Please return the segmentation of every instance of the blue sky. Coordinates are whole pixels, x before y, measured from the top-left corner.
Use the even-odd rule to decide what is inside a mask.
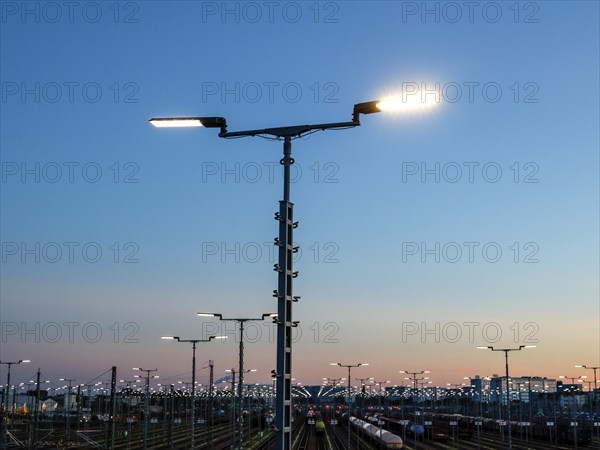
[[[168,377],[187,371],[188,349],[158,340],[163,333],[192,337],[204,331],[195,311],[210,310],[233,316],[256,315],[276,308],[271,292],[277,284],[269,246],[277,232],[273,215],[282,194],[280,171],[281,143],[259,139],[219,140],[214,130],[168,130],[152,128],[146,120],[156,116],[226,116],[230,130],[349,120],[354,103],[381,98],[412,86],[441,87],[443,95],[437,108],[419,115],[363,115],[361,128],[321,133],[294,142],[294,157],[302,172],[291,189],[300,226],[295,236],[302,248],[295,291],[303,300],[294,307],[303,330],[295,351],[295,376],[310,384],[332,375],[331,358],[369,360],[373,375],[389,378],[399,370],[430,369],[440,383],[501,370],[501,361],[473,350],[488,341],[478,332],[470,343],[464,322],[498,323],[504,335],[498,344],[515,344],[515,322],[520,342],[534,329],[538,347],[514,366],[520,371],[555,377],[578,363],[597,364],[599,350],[598,234],[599,58],[597,2],[531,2],[478,4],[470,21],[468,9],[455,24],[456,3],[431,2],[426,5],[440,13],[422,16],[422,2],[285,2],[277,5],[271,18],[263,3],[149,2],[85,3],[71,12],[38,2],[27,2],[28,15],[19,1],[3,3],[1,35],[2,259],[1,267],[2,359],[29,358],[44,370],[84,377],[110,368],[153,365]],[[274,364],[274,344],[264,337],[248,347],[248,364],[262,370],[265,380]],[[221,370],[236,364],[235,342],[205,350]],[[103,331],[99,342],[77,333],[69,343],[65,321]],[[435,330],[434,335],[402,335],[412,323]],[[451,331],[454,322],[461,325],[462,337],[453,343],[441,330]],[[50,337],[52,323],[58,323],[63,336],[52,344]],[[423,252],[440,244],[440,263]],[[482,248],[503,251],[497,263]],[[123,335],[134,330],[137,343],[125,343]],[[339,342],[323,342],[330,332]],[[223,5],[240,14],[223,14]],[[423,167],[434,171],[421,179]]]

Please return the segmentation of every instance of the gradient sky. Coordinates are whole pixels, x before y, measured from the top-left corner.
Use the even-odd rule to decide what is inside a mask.
[[[83,2],[73,10],[54,2],[3,2],[1,33],[1,280],[2,361],[30,358],[31,366],[13,368],[14,381],[30,379],[38,366],[47,378],[69,377],[87,381],[116,364],[120,378],[131,379],[131,367],[157,368],[164,381],[190,377],[191,347],[159,340],[161,335],[175,334],[185,338],[205,337],[215,322],[195,317],[197,311],[215,311],[231,317],[251,317],[275,310],[276,275],[270,245],[278,229],[273,217],[282,194],[281,143],[258,139],[220,140],[213,129],[164,130],[151,127],[146,120],[158,116],[226,116],[230,131],[274,126],[349,120],[353,104],[439,83],[442,93],[439,105],[427,113],[363,116],[361,128],[320,133],[294,142],[294,156],[301,172],[291,190],[299,225],[294,238],[302,246],[294,292],[303,299],[293,307],[302,332],[294,349],[294,377],[305,384],[320,384],[322,377],[346,376],[329,362],[370,362],[352,375],[402,381],[399,370],[430,370],[433,383],[460,382],[465,375],[502,373],[501,355],[474,350],[477,345],[514,346],[535,341],[537,348],[510,357],[514,375],[569,376],[577,363],[599,365],[599,127],[599,7],[597,2],[480,2],[471,11],[460,3],[434,2],[402,2],[279,2],[271,10],[261,2]],[[262,324],[248,336],[245,367],[258,369],[250,381],[268,381],[275,364],[275,343]],[[237,344],[233,334],[228,342],[200,345],[199,361],[215,360],[217,374],[237,365]],[[440,261],[424,251],[440,244]],[[497,262],[491,262],[498,247],[503,253]],[[199,371],[199,381],[206,382],[206,371]]]

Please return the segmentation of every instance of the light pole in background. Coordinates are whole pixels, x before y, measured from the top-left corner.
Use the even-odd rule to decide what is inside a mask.
[[[380,432],[380,438],[379,438],[381,445],[383,445],[382,436],[383,430],[382,425],[383,427],[383,421],[381,420],[381,416],[385,406],[384,395],[385,397],[385,387],[382,395],[382,384],[386,384],[392,382],[389,380],[378,381],[374,380],[374,384],[379,386],[379,391],[381,411],[382,411],[378,416],[377,418],[378,422],[377,424],[379,428]]]
[[[233,321],[239,323],[240,340],[239,341],[239,357],[238,380],[238,395],[239,399],[238,412],[238,420],[239,424],[238,437],[238,449],[242,450],[243,438],[243,419],[242,415],[243,409],[243,379],[245,371],[244,370],[244,327],[246,322],[264,321],[265,317],[272,317],[274,320],[278,315],[275,313],[263,313],[260,318],[223,318],[222,314],[214,313],[207,313],[199,312],[196,316],[203,317],[216,317],[221,321]]]
[[[595,414],[598,407],[598,403],[597,396],[598,391],[597,382],[598,382],[597,375],[597,370],[600,369],[600,366],[575,365],[576,368],[581,368],[589,370],[593,370],[593,374],[594,378],[593,382],[594,386],[594,390],[592,393],[592,424],[598,431],[598,449],[600,450],[600,418],[594,421]]]
[[[242,386],[240,381],[238,384],[238,398],[239,396],[238,405],[238,421],[239,425],[238,434],[238,445],[240,449],[243,443],[243,384]],[[244,374],[246,374],[257,371],[257,369],[249,369],[241,371],[243,372],[238,371],[238,379],[241,380],[244,378]],[[233,376],[232,382],[234,381],[236,372],[232,369],[227,369],[226,372],[231,372]],[[232,391],[233,395],[233,402],[235,406],[235,391]],[[240,389],[241,384],[242,388]]]
[[[10,381],[11,365],[17,365],[23,363],[29,363],[31,360],[20,360],[12,362],[4,361],[0,361],[0,365],[1,364],[7,365],[8,369],[7,376],[7,380],[4,391],[3,396],[4,410],[4,414],[2,428],[2,437],[1,441],[2,445],[2,450],[6,450],[8,444],[7,441],[8,429],[9,399]]]
[[[235,377],[236,371],[233,367],[232,369],[226,369],[225,372],[231,373],[232,378],[231,379],[231,439],[232,437],[231,449],[233,450],[235,443],[235,408]]]
[[[359,411],[362,419],[362,411],[364,407],[364,399],[366,392],[367,381],[372,381],[374,380],[373,376],[368,378],[356,378],[357,381],[360,381],[361,385],[361,400],[359,408]]]
[[[577,430],[578,426],[577,417],[577,404],[576,389],[573,390],[571,406],[569,408],[571,413],[573,432],[574,441],[575,449],[577,449]],[[571,385],[576,386],[575,379],[580,383],[584,382],[583,378],[587,378],[587,376],[570,376],[560,375],[559,378],[571,380]],[[583,392],[583,384],[581,384],[582,390]]]
[[[71,393],[72,383],[76,379],[68,379],[60,378],[59,381],[68,381],[68,391],[65,397],[66,401],[63,402],[66,410],[66,440],[70,439],[70,421],[71,399]]]
[[[458,430],[459,400],[458,402],[459,389],[467,385],[464,383],[458,384],[446,383],[449,389],[453,389],[454,405],[455,403],[454,412],[454,416],[451,424],[453,432],[453,446],[456,447],[456,435],[458,434]]]
[[[399,371],[399,373],[410,375],[413,377],[411,378],[407,377],[404,379],[409,380],[413,380],[413,409],[414,409],[413,413],[415,418],[414,424],[415,428],[417,424],[417,411],[415,397],[415,393],[417,389],[417,382],[420,381],[429,379],[429,377],[425,377],[417,378],[417,375],[427,374],[431,372],[428,370],[416,372],[403,371]],[[415,449],[416,447],[416,427],[413,436],[414,434]]]
[[[335,363],[330,363],[330,365],[338,366],[340,367],[347,368],[348,370],[347,386],[348,398],[347,407],[348,405],[348,413],[347,436],[347,440],[348,450],[351,446],[351,442],[350,421],[349,423],[351,408],[351,395],[350,391],[351,375],[351,368],[356,368],[362,366],[368,366],[370,363],[358,363],[353,365],[349,364]]]
[[[341,381],[345,381],[345,378],[332,378],[327,377],[323,378],[323,385],[330,383],[333,385],[331,392],[333,393],[338,385]],[[330,420],[335,418],[335,414],[337,406],[337,395],[334,394],[334,406],[332,416]]]
[[[512,351],[520,351],[525,348],[535,348],[535,345],[521,345],[517,348],[513,348],[497,349],[492,346],[481,346],[476,348],[479,349],[484,350],[488,349],[494,351],[504,352],[505,356],[505,366],[507,405],[508,415],[507,413],[508,441],[508,449],[512,450],[512,441],[511,424],[510,391],[508,353]]]
[[[146,450],[147,448],[147,436],[148,432],[149,412],[149,388],[150,378],[159,378],[159,375],[150,376],[150,373],[159,371],[156,369],[145,369],[141,368],[133,368],[133,370],[139,371],[146,372],[145,381],[146,379],[145,386],[144,411],[144,418],[143,441],[143,449]],[[137,378],[141,378],[138,374],[133,376]]]
[[[478,417],[476,418],[477,434],[477,444],[478,450],[480,449],[480,437],[481,427],[483,423],[483,397],[482,395],[483,379],[478,376],[476,378],[464,377],[463,379],[470,381],[470,388],[477,387],[478,394],[477,392],[478,404],[477,413]],[[473,382],[474,380],[478,382],[474,386]]]
[[[576,365],[573,367],[580,368],[581,368],[589,370],[593,370],[594,378],[593,383],[594,381],[594,390],[598,389],[597,388],[597,370],[600,369],[600,366],[593,367],[593,366],[580,365]]]
[[[191,449],[195,450],[195,427],[196,423],[195,414],[196,405],[195,396],[196,372],[196,344],[199,343],[209,342],[215,339],[226,339],[226,336],[211,336],[207,339],[190,339],[184,340],[177,336],[162,336],[161,339],[170,340],[176,340],[177,342],[190,343],[192,344],[192,379],[191,394],[192,398],[191,417]]]
[[[276,373],[277,378],[276,401],[276,450],[291,450],[292,376],[292,329],[294,325],[292,317],[292,304],[300,298],[293,296],[292,281],[299,274],[293,271],[293,255],[298,249],[293,244],[293,230],[299,224],[293,220],[293,204],[290,200],[290,169],[294,162],[292,155],[292,140],[320,131],[329,130],[343,130],[361,126],[360,114],[369,114],[392,110],[404,110],[413,111],[434,105],[438,100],[436,95],[436,101],[431,103],[421,97],[417,102],[403,95],[401,100],[395,98],[354,104],[352,120],[344,122],[299,125],[232,132],[228,131],[225,117],[199,117],[153,118],[148,121],[158,128],[187,127],[203,127],[219,129],[219,138],[261,137],[272,140],[283,140],[283,157],[280,162],[284,169],[284,181],[283,198],[275,218],[279,223],[279,237],[274,242],[279,248],[279,262],[274,266],[278,274],[278,289],[273,292],[278,301],[277,342],[277,360]]]

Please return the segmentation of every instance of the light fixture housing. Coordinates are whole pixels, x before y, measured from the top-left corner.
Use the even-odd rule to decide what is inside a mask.
[[[378,113],[382,111],[378,106],[381,100],[375,100],[377,101],[372,101],[359,103],[354,105],[353,114],[353,121],[359,122],[359,114],[367,114]]]
[[[170,118],[152,118],[148,121],[154,126],[160,128],[170,128],[193,127],[220,128],[224,133],[226,130],[226,119],[223,117],[174,117]]]

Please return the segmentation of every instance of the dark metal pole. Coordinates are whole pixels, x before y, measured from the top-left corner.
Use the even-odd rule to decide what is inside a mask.
[[[174,429],[174,415],[175,407],[174,390],[174,386],[172,383],[170,386],[170,402],[169,433],[169,447],[171,450],[173,449]]]
[[[193,352],[192,363],[192,385],[191,392],[192,398],[191,419],[192,423],[191,428],[191,450],[195,450],[195,427],[196,421],[195,417],[196,403],[195,393],[196,367],[196,341],[192,341]]]
[[[10,398],[9,399],[10,379],[10,375],[11,367],[13,362],[7,363],[8,368],[6,385],[3,393],[3,397],[5,397],[4,406],[3,422],[2,431],[2,449],[6,450],[7,446],[8,425],[9,415],[9,405],[8,405]]]
[[[65,404],[66,408],[67,417],[66,418],[66,440],[67,444],[70,437],[70,422],[71,400],[71,391],[72,381],[74,381],[74,379],[65,379],[65,381],[68,381],[68,393],[66,397],[66,401],[62,402]]]
[[[296,225],[293,221],[293,205],[290,201],[290,167],[294,162],[292,155],[291,137],[285,136],[283,145],[284,157],[280,162],[284,167],[284,192],[283,199],[280,203],[280,210],[276,217],[279,222],[279,243],[278,286],[277,351],[277,367],[276,371],[277,381],[276,414],[276,450],[291,450],[291,411],[292,335],[292,280],[294,276],[292,256],[293,250],[293,229]]]
[[[116,406],[116,383],[117,369],[114,365],[112,368],[111,385],[110,403],[109,412],[109,434],[107,442],[107,449],[114,449],[115,445],[115,438],[116,432],[115,428]]]
[[[505,354],[505,363],[506,375],[507,397],[507,407],[508,411],[507,415],[508,423],[507,421],[508,433],[508,446],[509,450],[512,450],[512,442],[511,423],[510,425],[511,419],[510,396],[509,378],[509,374],[508,355],[509,350],[504,350]]]
[[[213,360],[209,360],[210,375],[209,376],[209,391],[210,413],[210,449],[212,450],[213,446],[213,435],[214,413],[214,400],[213,396],[214,382],[214,364]]]
[[[231,432],[232,440],[231,449],[233,449],[235,441],[235,409],[236,411],[235,402],[235,370],[231,369],[232,376],[231,385],[231,393],[232,397],[231,412],[232,417],[231,422]]]
[[[149,387],[150,373],[158,371],[158,369],[148,369],[138,368],[134,370],[138,370],[142,372],[146,372],[145,398],[144,399],[144,416],[143,439],[143,449],[146,450],[147,448],[147,444],[149,416]]]
[[[145,388],[144,405],[144,417],[143,440],[143,449],[146,450],[147,448],[148,421],[149,421],[148,415],[149,411],[149,378],[150,376],[148,371],[146,378]]]
[[[351,365],[348,365],[348,381],[347,385],[348,389],[348,401],[347,408],[348,406],[347,419],[348,420],[347,427],[347,449],[350,450],[351,446],[351,439],[350,422],[349,422],[351,410],[350,411],[351,397],[350,389],[351,371]]]
[[[37,433],[39,417],[40,390],[40,379],[41,375],[40,368],[38,368],[36,379],[36,391],[34,411],[34,415],[33,438],[30,444],[31,448],[35,448],[35,445],[37,441]]]
[[[243,436],[243,388],[244,366],[244,345],[243,341],[244,331],[244,320],[240,320],[240,330],[239,353],[238,388],[238,450],[242,450]]]

